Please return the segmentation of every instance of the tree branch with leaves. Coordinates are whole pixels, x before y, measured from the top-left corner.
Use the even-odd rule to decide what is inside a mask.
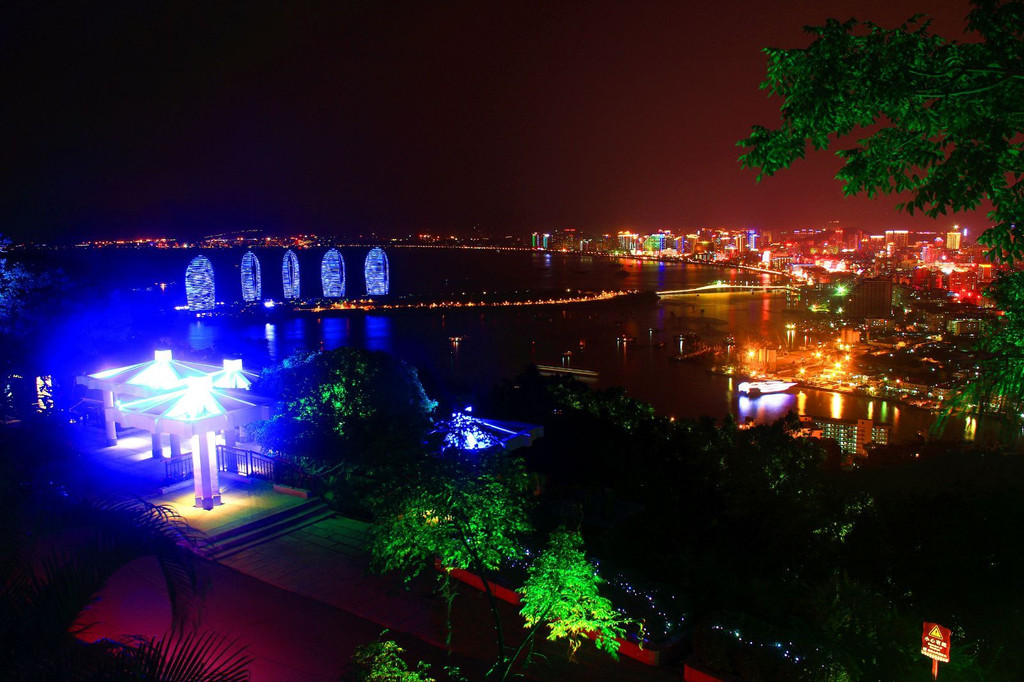
[[[768,66],[762,89],[782,98],[780,127],[753,126],[750,136],[737,143],[746,150],[740,157],[742,166],[757,169],[759,181],[805,157],[808,149],[821,150],[858,135],[853,144],[836,152],[844,163],[837,176],[846,195],[909,194],[897,208],[934,217],[949,212],[972,210],[989,200],[992,226],[978,238],[994,261],[1010,262],[1024,258],[1024,3],[1020,0],[975,0],[965,29],[972,42],[955,42],[930,33],[930,23],[919,15],[893,30],[868,22],[828,20],[825,25],[805,29],[815,38],[809,47],[798,49],[767,48]]]

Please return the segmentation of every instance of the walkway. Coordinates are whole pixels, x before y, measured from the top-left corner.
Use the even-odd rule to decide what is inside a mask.
[[[333,516],[206,566],[210,589],[203,604],[202,625],[250,645],[252,680],[274,682],[337,680],[346,671],[356,646],[374,641],[383,629],[409,651],[408,661],[425,660],[438,667],[452,662],[462,667],[470,680],[480,679],[495,654],[493,623],[484,594],[462,585],[453,607],[454,657],[449,659],[444,649],[446,608],[443,599],[435,593],[437,581],[430,572],[407,584],[395,577],[371,574],[362,544],[367,524]],[[94,624],[86,638],[114,637],[127,633],[162,636],[169,628],[169,611],[160,573],[152,560],[140,560],[118,573],[84,619]],[[679,669],[649,667],[626,658],[616,663],[587,644],[581,650],[578,663],[567,663],[564,645],[540,641],[538,651],[544,655],[530,670],[531,679],[576,681],[595,680],[681,680]],[[254,517],[295,502],[295,498],[270,491],[268,486],[225,482],[224,505],[208,512],[187,507],[191,490],[183,490],[184,497],[147,495],[152,501],[172,503],[190,522],[210,533],[236,522],[241,517]],[[83,455],[83,482],[102,482],[104,489],[127,497],[135,485],[139,492],[156,490],[163,463],[132,454],[131,439],[126,437],[118,448],[97,447]],[[500,603],[508,644],[516,646],[525,633],[515,607]]]

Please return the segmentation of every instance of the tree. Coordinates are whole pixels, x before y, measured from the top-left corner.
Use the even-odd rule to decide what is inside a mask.
[[[388,630],[384,630],[376,642],[357,647],[352,659],[356,669],[353,675],[343,678],[352,682],[439,682],[438,678],[432,677],[431,665],[421,661],[417,662],[415,669],[411,669],[402,657],[406,651],[394,641],[383,639]],[[446,666],[442,669],[443,679],[452,682],[467,682],[458,667]]]
[[[357,647],[352,660],[359,669],[353,678],[353,682],[437,682],[435,678],[429,676],[429,664],[418,662],[415,670],[410,670],[402,655],[406,651],[393,641],[380,639],[375,642]]]
[[[596,647],[616,657],[619,647],[618,639],[625,635],[625,618],[614,609],[610,600],[600,594],[598,588],[603,581],[597,573],[595,566],[587,560],[583,550],[583,540],[578,532],[560,528],[551,534],[547,547],[528,569],[529,576],[521,591],[523,605],[520,612],[531,631],[527,641],[531,641],[538,628],[547,624],[549,640],[567,639],[569,646],[569,656],[572,661],[584,638],[594,636]]]
[[[262,446],[297,460],[304,459],[320,465],[332,466],[343,460],[373,460],[375,456],[417,449],[431,426],[429,416],[436,404],[426,396],[415,369],[387,354],[345,347],[330,351],[296,354],[263,373],[253,391],[277,399],[273,417],[253,427],[253,434]]]
[[[425,458],[399,478],[393,478],[387,485],[390,494],[379,496],[375,512],[376,520],[371,530],[369,549],[373,565],[381,571],[400,571],[410,580],[438,559],[444,569],[469,569],[482,579],[494,621],[497,651],[496,668],[506,661],[506,648],[500,616],[492,589],[493,574],[508,560],[523,557],[521,537],[531,529],[528,519],[528,478],[522,461],[501,450],[481,452],[472,459],[453,452]]]
[[[31,285],[30,276],[25,267],[19,263],[11,262],[5,257],[0,257],[0,331],[7,331],[10,326],[24,307],[26,294]],[[0,256],[4,255],[10,243],[0,235]]]
[[[836,152],[845,163],[837,175],[847,196],[863,192],[868,196],[907,192],[911,197],[897,208],[932,216],[977,208],[984,199],[990,201],[992,226],[979,237],[994,261],[1013,261],[1024,257],[1024,17],[1022,0],[974,0],[974,8],[967,17],[967,32],[974,42],[954,42],[929,33],[929,23],[918,15],[896,29],[885,29],[870,22],[828,20],[825,25],[806,29],[815,39],[807,49],[765,49],[769,64],[762,88],[784,99],[779,129],[754,126],[750,136],[737,144],[748,150],[739,157],[743,166],[759,169],[758,179],[770,176],[806,155],[807,148],[825,150],[836,140],[866,132],[853,146]]]
[[[1006,427],[1003,436],[1010,440],[1019,436],[1021,426],[1024,422],[1024,271],[1013,271],[999,275],[986,292],[1004,314],[989,323],[984,333],[980,334],[976,348],[978,374],[970,381],[962,382],[943,404],[943,408],[935,428],[941,431],[948,422],[948,418],[955,414],[992,414],[1002,418]]]

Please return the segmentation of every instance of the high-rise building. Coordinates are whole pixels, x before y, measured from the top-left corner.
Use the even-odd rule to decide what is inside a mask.
[[[629,253],[634,253],[637,249],[639,245],[639,234],[628,232],[619,232],[617,236],[619,250]]]
[[[655,234],[649,235],[644,239],[643,246],[644,252],[659,253],[665,249],[665,233],[657,233]]]
[[[323,294],[324,298],[339,298],[344,296],[345,290],[345,271],[343,258],[338,250],[333,248],[326,252],[321,265],[321,275]]]
[[[262,295],[261,269],[259,261],[255,254],[251,251],[247,251],[243,256],[241,264],[241,283],[243,299],[246,302],[254,302],[260,300]]]
[[[899,249],[907,247],[909,242],[909,232],[906,230],[887,230],[885,233],[885,245],[893,244],[896,249]]]
[[[860,318],[875,319],[888,318],[892,317],[893,285],[892,280],[887,278],[864,278],[854,286],[846,303],[846,316],[850,318]]]
[[[294,252],[290,249],[285,252],[282,263],[282,274],[283,296],[286,300],[298,299],[300,295],[300,275],[298,258]]]
[[[885,444],[889,443],[891,426],[883,424],[876,424],[869,419],[845,420],[815,416],[811,418],[815,426],[820,429],[822,437],[836,440],[843,452],[849,454],[868,455],[866,447],[870,443]]]
[[[546,233],[540,233],[536,232],[532,234],[531,243],[532,248],[545,249],[549,249],[550,239],[550,234]]]
[[[388,295],[389,290],[389,273],[388,260],[384,251],[379,247],[374,247],[368,254],[364,263],[364,272],[367,295],[372,296]]]
[[[958,231],[952,231],[945,234],[945,245],[947,250],[958,251],[961,247],[961,233]]]
[[[185,280],[186,294],[188,309],[192,311],[204,311],[213,310],[215,306],[215,294],[214,273],[212,263],[206,256],[198,255],[187,265]]]

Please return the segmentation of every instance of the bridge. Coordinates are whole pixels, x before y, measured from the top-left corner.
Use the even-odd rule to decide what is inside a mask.
[[[734,290],[765,291],[773,290],[798,291],[799,287],[789,284],[779,285],[752,283],[747,283],[733,284],[721,282],[715,282],[715,283],[688,289],[666,290],[654,292],[659,296],[695,294],[706,292],[718,292]]]

